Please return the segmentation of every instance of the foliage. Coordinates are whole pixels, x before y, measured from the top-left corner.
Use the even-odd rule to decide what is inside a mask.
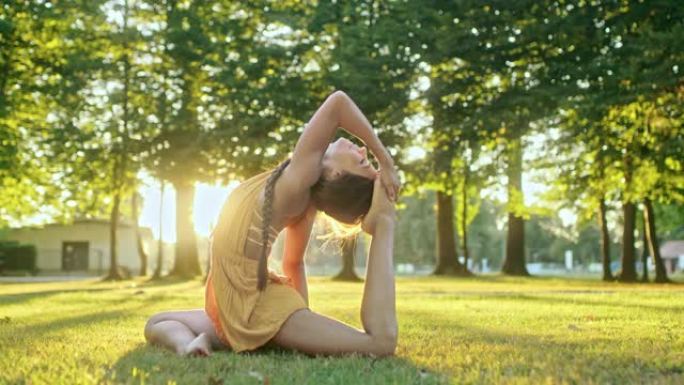
[[[454,208],[458,234],[470,242],[474,259],[485,258],[499,266],[500,225],[508,224],[507,258],[524,271],[525,243],[537,250],[537,239],[525,235],[524,221],[539,215],[551,217],[560,209],[578,212],[581,223],[568,236],[593,243],[589,222],[605,203],[613,235],[634,230],[618,231],[614,208],[650,200],[656,205],[656,223],[665,237],[681,237],[681,223],[663,207],[679,207],[684,200],[681,158],[684,151],[682,64],[684,60],[684,9],[676,1],[604,0],[491,1],[381,2],[362,0],[330,2],[96,0],[92,1],[5,1],[0,10],[0,226],[119,214],[118,204],[136,189],[141,169],[177,188],[179,255],[190,263],[181,269],[196,270],[191,205],[195,183],[244,179],[288,157],[306,121],[329,92],[342,88],[358,103],[400,164],[408,195],[433,190],[456,197]],[[539,207],[526,207],[521,175],[531,169],[541,171],[550,190]],[[546,256],[566,246],[551,229],[559,227],[554,219],[539,219],[542,227]],[[506,183],[508,194],[505,213],[483,201],[481,191]],[[432,241],[406,242],[406,261],[423,258]],[[441,230],[426,216],[400,230],[427,233]],[[528,140],[534,136],[545,136],[544,154],[531,162]],[[428,202],[410,197],[405,216],[416,217]],[[411,159],[409,153],[420,147],[426,156]]]
[[[434,255],[436,248],[435,238],[436,230],[436,222],[433,214],[435,210],[435,201],[434,194],[426,193],[421,196],[411,196],[403,197],[401,202],[404,207],[398,211],[398,224],[395,233],[395,255],[394,260],[398,263],[412,263],[416,265],[430,265],[434,264]]]

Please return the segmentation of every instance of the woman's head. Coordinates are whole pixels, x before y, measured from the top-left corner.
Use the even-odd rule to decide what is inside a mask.
[[[345,138],[341,138],[329,145],[323,159],[323,175],[311,189],[312,200],[317,208],[338,221],[349,224],[358,224],[369,210],[372,199],[374,180],[377,171],[369,161],[367,157],[367,150],[363,147],[359,147]]]

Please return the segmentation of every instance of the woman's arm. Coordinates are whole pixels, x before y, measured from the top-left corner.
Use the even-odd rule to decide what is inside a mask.
[[[393,160],[377,136],[371,125],[356,104],[343,91],[336,91],[329,96],[316,112],[306,126],[295,147],[291,163],[288,171],[297,176],[293,179],[297,179],[302,189],[308,189],[317,181],[322,171],[321,160],[338,127],[342,128],[361,140],[371,151],[378,160],[382,169],[394,169]]]
[[[308,306],[308,289],[307,285],[304,261],[304,257],[311,233],[316,212],[315,208],[311,205],[305,213],[302,219],[292,225],[287,227],[284,243],[284,254],[282,264],[282,268],[285,275],[291,279],[296,289],[302,296]]]

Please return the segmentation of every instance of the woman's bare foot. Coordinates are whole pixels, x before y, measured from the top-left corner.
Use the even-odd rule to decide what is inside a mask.
[[[212,354],[210,338],[205,333],[201,333],[189,343],[179,355],[185,356],[187,355],[201,357],[205,357]]]

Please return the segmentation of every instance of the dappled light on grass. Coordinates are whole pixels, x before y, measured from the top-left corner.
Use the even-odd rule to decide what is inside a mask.
[[[210,358],[180,358],[164,350],[146,345],[142,333],[146,319],[161,310],[203,307],[202,281],[147,281],[5,284],[0,287],[0,383],[69,384],[265,384],[333,384],[362,383],[366,384],[509,383],[627,383],[638,382],[675,384],[683,382],[681,316],[684,312],[684,288],[679,285],[630,285],[552,278],[514,278],[488,277],[453,280],[446,278],[400,278],[397,282],[397,306],[400,334],[397,357],[378,360],[359,356],[314,358],[274,348],[248,354],[216,351]],[[360,328],[359,309],[363,284],[334,282],[326,278],[313,278],[310,286],[311,308]]]

